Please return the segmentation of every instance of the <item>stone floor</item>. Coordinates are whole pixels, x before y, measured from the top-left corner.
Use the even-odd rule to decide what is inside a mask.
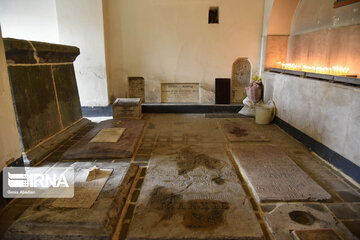
[[[275,125],[255,125],[252,119],[245,119],[253,124],[263,134],[268,138],[271,142],[259,142],[250,144],[257,144],[260,150],[262,144],[270,144],[279,148],[284,152],[318,184],[332,196],[332,200],[324,202],[277,202],[259,203],[232,156],[231,149],[235,146],[243,146],[251,143],[243,142],[231,143],[227,139],[219,123],[219,118],[206,118],[204,114],[144,114],[144,118],[147,122],[142,138],[135,155],[130,162],[140,166],[122,212],[112,239],[126,239],[130,230],[134,228],[131,224],[138,201],[142,199],[142,187],[147,174],[147,168],[155,156],[159,146],[170,145],[213,145],[221,146],[228,156],[238,179],[238,183],[241,187],[250,206],[248,210],[254,215],[265,239],[294,239],[290,236],[301,234],[290,232],[323,228],[331,228],[344,239],[353,239],[360,238],[360,189],[341,174],[332,168],[301,144]],[[0,231],[2,235],[15,220],[28,208],[39,201],[38,199],[18,199],[13,201],[4,209],[0,213]],[[40,165],[45,167],[58,166],[69,166],[73,161],[62,161],[62,155],[68,148],[74,144],[87,132],[93,128],[95,124],[91,124],[80,131],[46,158]],[[312,221],[320,221],[313,226]]]

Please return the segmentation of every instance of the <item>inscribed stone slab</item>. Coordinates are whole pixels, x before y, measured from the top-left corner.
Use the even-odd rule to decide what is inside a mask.
[[[197,83],[162,83],[161,86],[161,102],[164,103],[183,103],[181,102],[198,103],[199,101],[199,84]]]
[[[313,180],[283,152],[279,149],[270,145],[244,145],[233,147],[233,152],[236,160],[246,178],[256,197],[259,202],[274,201],[317,201],[331,199],[331,195],[329,194]]]
[[[276,208],[269,213],[265,213],[264,218],[275,240],[284,240],[293,239],[291,236],[291,231],[315,230],[324,229],[330,229],[340,236],[345,240],[353,240],[357,239],[342,223],[332,216],[330,212],[320,204],[312,204],[312,206],[304,206],[303,204],[287,203],[278,204]],[[314,237],[312,239],[316,240],[321,238]]]
[[[232,64],[231,91],[232,92],[231,101],[233,103],[242,103],[242,101],[246,98],[246,94],[245,87],[249,86],[250,81],[251,71],[251,64],[248,58],[239,58]]]
[[[58,208],[89,208],[93,205],[113,170],[111,169],[100,169],[99,173],[96,176],[96,178],[90,181],[87,181],[87,177],[89,173],[89,169],[83,169],[77,173],[75,181],[74,198],[59,198],[54,201],[51,205],[51,207]]]
[[[66,151],[63,155],[63,159],[110,159],[131,158],[140,139],[146,121],[137,119],[122,119],[120,120],[109,120],[103,121],[98,124],[82,138],[79,142],[75,144]],[[120,138],[117,142],[90,142],[98,132],[105,128],[124,128],[126,129]]]
[[[225,146],[221,144],[186,145],[180,144],[159,144],[157,148],[153,151],[146,177],[139,197],[133,219],[131,223],[127,239],[131,240],[138,239],[262,239],[262,232],[256,218],[239,182],[234,169],[227,156]]]
[[[88,170],[96,165],[102,169],[113,169],[113,172],[106,182],[95,202],[90,208],[53,208],[52,204],[56,199],[46,199],[40,200],[30,207],[11,225],[6,234],[6,239],[39,239],[43,240],[68,239],[78,240],[85,239],[110,239],[118,221],[135,176],[138,170],[138,167],[122,161],[106,162],[98,162],[77,162],[71,165],[74,167],[75,173],[79,173],[85,169]]]
[[[248,141],[253,142],[258,142],[269,141],[264,135],[260,133],[253,121],[252,119],[244,119],[238,118],[240,119],[233,119],[219,120],[221,126],[227,138],[230,142],[244,142]]]
[[[117,142],[125,130],[125,128],[104,128],[99,131],[95,137],[90,140],[91,143],[96,142],[100,143],[101,142],[110,142],[114,143]]]
[[[144,78],[142,77],[130,77],[128,78],[129,84],[129,97],[132,98],[140,98],[143,103],[145,99],[145,89]]]

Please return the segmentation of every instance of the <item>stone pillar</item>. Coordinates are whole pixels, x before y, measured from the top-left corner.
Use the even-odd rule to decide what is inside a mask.
[[[19,126],[25,151],[81,119],[82,115],[75,75],[74,70],[73,63],[80,52],[77,47],[6,38],[4,42],[8,71],[14,99]]]
[[[248,58],[239,58],[233,63],[232,67],[231,88],[231,103],[242,103],[242,101],[246,98],[246,94],[245,87],[249,86],[251,76],[251,72],[252,68],[251,64]]]

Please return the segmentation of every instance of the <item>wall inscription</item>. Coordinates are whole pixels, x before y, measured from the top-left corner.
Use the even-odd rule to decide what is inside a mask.
[[[144,78],[142,77],[130,77],[128,78],[129,84],[129,97],[132,98],[140,98],[143,103],[145,100],[145,89]]]
[[[161,86],[161,102],[166,103],[198,103],[199,101],[199,83],[162,83]]]

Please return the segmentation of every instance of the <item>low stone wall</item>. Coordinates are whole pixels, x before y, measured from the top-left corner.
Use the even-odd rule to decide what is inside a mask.
[[[42,141],[74,123],[82,118],[81,108],[80,104],[73,63],[76,58],[80,53],[77,47],[5,38],[4,43],[10,81],[16,108],[17,116],[23,144],[25,152]]]
[[[263,73],[263,80],[265,88],[264,93],[265,102],[269,99],[273,99],[277,108],[277,117],[334,151],[358,166],[360,166],[360,102],[360,87],[351,86],[312,79],[303,78],[294,76],[268,72]]]

